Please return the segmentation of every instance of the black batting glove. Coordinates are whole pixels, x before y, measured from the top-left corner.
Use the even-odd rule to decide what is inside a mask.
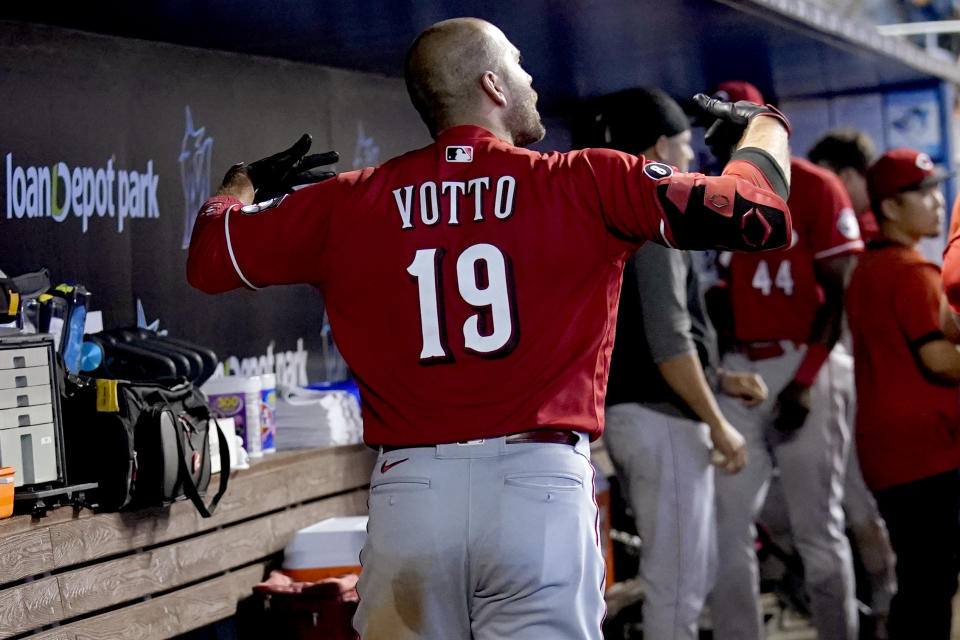
[[[789,121],[780,111],[768,105],[764,106],[747,101],[740,101],[733,103],[715,99],[701,93],[694,96],[693,101],[697,108],[702,111],[705,116],[715,118],[714,122],[705,133],[705,142],[711,147],[722,145],[730,146],[736,144],[751,121],[758,116],[774,117],[784,125],[789,135],[790,131]]]
[[[296,186],[314,184],[333,177],[337,173],[322,167],[339,162],[339,154],[334,151],[318,154],[305,155],[312,143],[312,137],[308,134],[303,134],[297,142],[288,149],[249,164],[234,165],[226,174],[223,183],[227,184],[238,173],[242,173],[248,177],[254,187],[256,200],[262,202],[292,192]]]
[[[774,427],[784,435],[789,435],[797,431],[803,426],[811,408],[811,389],[793,379],[779,394],[774,411]]]

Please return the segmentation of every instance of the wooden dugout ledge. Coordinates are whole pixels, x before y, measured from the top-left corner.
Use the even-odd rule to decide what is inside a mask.
[[[77,515],[72,508],[61,508],[38,520],[22,515],[0,521],[0,640],[29,634],[30,640],[147,640],[169,638],[231,616],[236,610],[237,602],[251,593],[251,587],[262,580],[266,567],[297,530],[329,517],[365,514],[369,476],[377,454],[362,444],[343,447],[290,451],[270,455],[231,475],[229,486],[213,518],[202,519],[190,501],[177,502],[169,508],[97,514],[85,509]],[[214,491],[219,478],[214,475],[209,489]]]

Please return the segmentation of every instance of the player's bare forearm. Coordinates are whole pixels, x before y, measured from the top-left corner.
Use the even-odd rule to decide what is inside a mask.
[[[790,157],[788,140],[789,136],[787,128],[778,119],[769,117],[756,117],[751,120],[744,133],[737,147],[737,150],[750,147],[757,148],[767,152],[778,165],[785,178],[788,189],[790,184]]]
[[[849,254],[817,261],[814,264],[816,279],[824,291],[825,300],[818,312],[811,330],[809,342],[823,345],[829,352],[838,341],[842,331],[843,309],[843,300],[845,291],[851,275],[856,265],[857,257]]]
[[[747,462],[746,446],[743,437],[724,417],[720,411],[714,395],[705,378],[700,360],[695,353],[689,353],[658,363],[658,367],[666,382],[709,428],[711,440],[714,446],[714,453],[710,462],[726,473],[735,473],[741,470]]]
[[[845,255],[814,262],[815,275],[824,292],[824,302],[820,307],[814,320],[806,351],[793,377],[778,395],[775,411],[775,427],[785,433],[791,433],[802,427],[811,408],[811,388],[839,338],[842,330],[844,292],[856,260],[854,255]]]
[[[714,395],[704,375],[701,362],[695,353],[689,353],[666,360],[658,363],[658,368],[668,385],[690,408],[699,418],[713,429],[719,428],[724,420]]]

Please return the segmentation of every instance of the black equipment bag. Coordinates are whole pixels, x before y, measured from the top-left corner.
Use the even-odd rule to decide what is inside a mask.
[[[226,490],[230,471],[228,447],[225,435],[215,421],[221,456],[221,468],[218,492],[207,506],[203,500],[211,475],[211,462],[209,452],[209,427],[211,415],[205,396],[187,381],[153,382],[133,382],[120,380],[80,379],[71,376],[72,384],[64,403],[67,465],[70,477],[99,484],[97,501],[101,510],[166,506],[181,499],[190,499],[203,517],[210,517]]]

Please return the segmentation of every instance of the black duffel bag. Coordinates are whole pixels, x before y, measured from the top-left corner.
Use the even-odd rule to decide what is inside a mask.
[[[227,487],[230,470],[228,448],[225,435],[214,419],[221,455],[219,490],[208,505],[202,501],[211,478],[210,439],[211,414],[205,396],[189,382],[181,380],[151,382],[78,378],[70,375],[64,399],[65,452],[69,476],[72,482],[97,482],[99,486],[96,496],[99,510],[113,510],[165,506],[182,499],[190,499],[203,517],[211,517]]]

